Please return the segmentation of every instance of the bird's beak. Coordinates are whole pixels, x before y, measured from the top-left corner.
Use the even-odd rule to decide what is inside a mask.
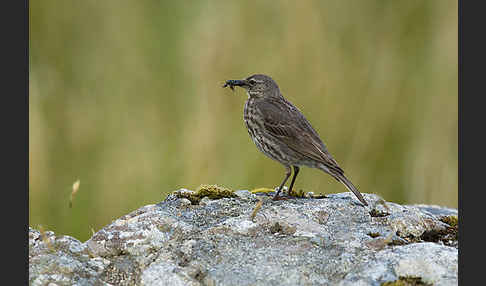
[[[228,86],[232,89],[234,89],[235,86],[243,87],[247,86],[247,84],[246,80],[227,80],[223,86],[223,87],[227,87]]]

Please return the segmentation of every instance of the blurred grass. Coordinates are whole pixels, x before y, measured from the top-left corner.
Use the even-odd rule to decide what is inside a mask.
[[[241,89],[234,93],[221,87],[224,80],[242,78],[254,73],[266,73],[276,80],[285,96],[301,109],[319,133],[333,155],[362,192],[379,194],[387,200],[403,203],[423,203],[457,207],[458,186],[457,63],[457,1],[446,0],[410,1],[173,1],[38,1],[30,1],[29,200],[29,224],[34,227],[41,224],[48,229],[84,240],[91,236],[91,228],[97,230],[118,217],[141,206],[159,202],[169,192],[182,187],[193,189],[203,183],[223,185],[235,189],[278,186],[284,174],[283,167],[259,153],[249,138],[242,119],[243,106],[246,96]],[[345,192],[345,188],[320,171],[306,168],[300,174],[295,187],[318,193]],[[71,210],[68,206],[72,184],[78,179],[82,181]]]

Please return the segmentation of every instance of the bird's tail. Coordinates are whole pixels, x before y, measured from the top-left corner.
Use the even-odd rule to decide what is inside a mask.
[[[333,174],[332,174],[334,178],[344,184],[347,188],[349,190],[355,194],[355,195],[359,200],[362,203],[366,206],[368,206],[367,202],[364,199],[362,195],[352,183],[348,180],[344,174],[340,173],[335,173]]]

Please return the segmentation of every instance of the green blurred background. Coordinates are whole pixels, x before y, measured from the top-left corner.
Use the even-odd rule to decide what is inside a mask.
[[[204,183],[220,185],[235,189],[278,186],[284,175],[284,168],[259,152],[247,134],[243,120],[244,91],[220,88],[226,79],[240,79],[255,73],[266,73],[276,80],[285,96],[303,111],[339,163],[362,192],[377,194],[390,201],[410,204],[417,203],[434,204],[456,208],[458,203],[458,83],[457,0],[354,1],[110,1],[30,0],[29,159],[29,224],[73,236],[84,241],[95,231],[119,217],[144,205],[160,202],[170,192],[182,187],[193,189]],[[342,185],[318,170],[303,168],[296,183],[296,188],[317,193],[334,193],[347,191]],[[81,183],[71,210],[68,205],[73,183],[79,179]]]

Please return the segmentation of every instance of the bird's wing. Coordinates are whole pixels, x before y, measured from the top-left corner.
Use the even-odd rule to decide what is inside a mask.
[[[279,140],[293,150],[308,158],[322,163],[331,170],[335,171],[340,174],[344,172],[339,166],[332,156],[328,152],[326,147],[319,137],[317,133],[299,110],[288,101],[279,99],[267,98],[256,103],[256,107],[264,119],[264,127],[266,131],[272,135],[275,139]]]

